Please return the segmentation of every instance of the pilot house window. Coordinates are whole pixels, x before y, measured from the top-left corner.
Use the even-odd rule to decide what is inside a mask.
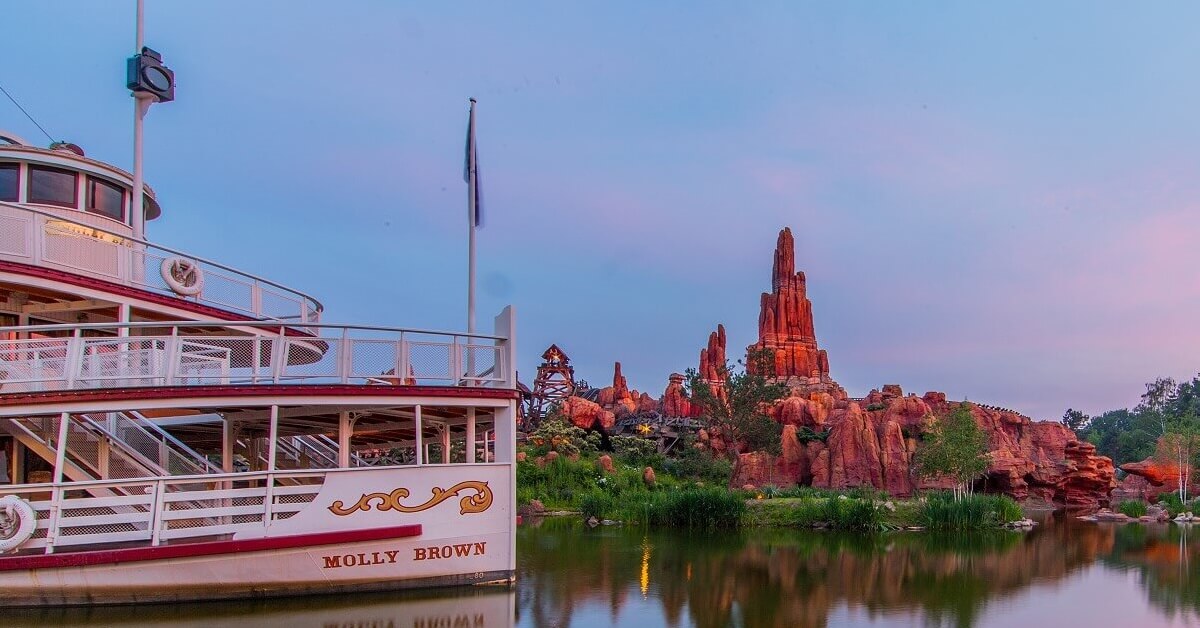
[[[12,163],[0,163],[0,201],[18,201],[19,168],[18,164]]]
[[[120,186],[89,176],[87,188],[87,211],[120,221],[124,221],[124,190]]]
[[[75,172],[40,166],[30,166],[28,202],[63,206],[68,207],[77,207],[77,176]]]

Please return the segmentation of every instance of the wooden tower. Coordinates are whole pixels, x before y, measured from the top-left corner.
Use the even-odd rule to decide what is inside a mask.
[[[531,399],[527,420],[535,425],[541,421],[553,405],[574,394],[575,390],[574,371],[565,353],[553,343],[542,355],[543,363],[538,367],[532,390]]]

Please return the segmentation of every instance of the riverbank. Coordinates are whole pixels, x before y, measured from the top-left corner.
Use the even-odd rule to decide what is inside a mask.
[[[938,492],[911,499],[897,499],[875,490],[861,489],[837,491],[800,487],[783,489],[768,486],[754,491],[728,488],[728,467],[698,459],[660,465],[660,469],[632,464],[646,460],[623,457],[554,454],[531,459],[527,454],[518,463],[517,495],[519,513],[535,516],[550,511],[575,511],[585,520],[618,521],[628,525],[690,529],[733,529],[743,527],[814,528],[866,532],[909,529],[957,530],[1032,527],[1017,503],[1003,495],[969,495],[958,501]]]

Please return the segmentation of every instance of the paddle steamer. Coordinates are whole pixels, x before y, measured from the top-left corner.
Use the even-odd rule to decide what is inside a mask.
[[[134,208],[134,177],[67,144],[41,149],[9,133],[0,135],[0,460],[0,606],[102,604],[210,599],[511,581],[514,573],[514,430],[518,399],[514,366],[514,317],[510,307],[495,317],[492,334],[475,334],[325,323],[322,303],[304,293],[231,267],[146,240],[140,226],[162,214],[155,192],[145,186],[142,207]]]

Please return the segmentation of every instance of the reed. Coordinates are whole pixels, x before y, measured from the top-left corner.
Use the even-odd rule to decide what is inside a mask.
[[[1147,503],[1135,500],[1126,500],[1118,503],[1118,511],[1127,516],[1134,518],[1138,518],[1146,515],[1148,511]]]
[[[970,530],[991,528],[1021,519],[1023,514],[1019,505],[1009,497],[1000,495],[968,495],[956,500],[946,493],[938,493],[929,496],[918,511],[918,519],[921,525],[933,530]]]

